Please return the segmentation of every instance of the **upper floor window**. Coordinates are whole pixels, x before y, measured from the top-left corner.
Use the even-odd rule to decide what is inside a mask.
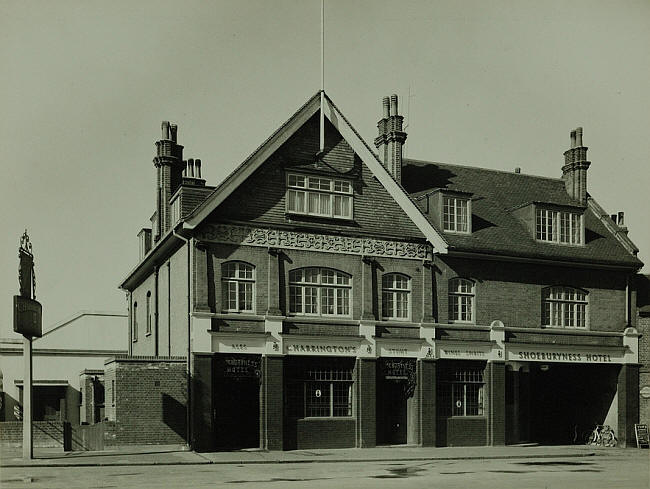
[[[151,297],[151,293],[152,292],[148,291],[146,297],[146,335],[150,335],[152,331],[152,318]]]
[[[310,267],[291,271],[289,275],[289,312],[293,314],[342,316],[350,316],[351,276],[345,273],[331,269],[325,268]]]
[[[547,326],[558,327],[565,327],[586,328],[588,320],[588,297],[586,292],[579,289],[568,287],[557,286],[547,288],[543,290],[543,309],[544,313],[543,324]]]
[[[353,213],[353,196],[352,186],[349,181],[329,178],[292,174],[287,174],[287,202],[286,206],[287,212],[326,217],[352,219]]]
[[[582,214],[578,213],[540,208],[536,208],[536,239],[543,241],[565,244],[582,244],[583,228]]]
[[[462,197],[443,195],[443,227],[444,231],[449,231],[463,233],[470,233],[470,199]]]
[[[382,316],[384,319],[407,320],[410,316],[410,278],[404,274],[396,273],[390,273],[384,275],[382,279]]]
[[[138,322],[137,316],[138,306],[137,302],[134,302],[133,306],[132,315],[132,342],[136,342],[138,338]]]
[[[474,288],[474,284],[471,280],[460,278],[456,278],[449,281],[449,320],[459,322],[474,322],[474,299],[475,295]]]
[[[222,265],[222,282],[223,310],[227,312],[253,312],[254,296],[254,267],[249,264],[241,262],[227,262]]]

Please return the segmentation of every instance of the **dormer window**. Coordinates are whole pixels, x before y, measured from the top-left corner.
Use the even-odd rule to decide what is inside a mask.
[[[583,238],[584,230],[582,214],[568,211],[548,209],[537,207],[536,212],[536,238],[541,241],[563,244],[580,245],[584,242]]]
[[[292,213],[342,219],[352,219],[353,213],[353,194],[351,182],[343,180],[318,176],[310,176],[295,174],[287,174],[287,197],[286,208],[287,212]]]
[[[442,218],[444,231],[463,233],[470,233],[470,228],[471,204],[469,198],[451,195],[443,195],[443,209]]]

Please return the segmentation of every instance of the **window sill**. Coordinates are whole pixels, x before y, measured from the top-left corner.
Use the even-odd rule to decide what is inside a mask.
[[[470,236],[472,233],[468,231],[461,231],[447,230],[443,230],[444,233],[450,234],[461,235]]]
[[[315,222],[337,224],[346,224],[351,225],[356,224],[354,217],[340,217],[328,216],[290,212],[286,211],[285,214],[285,219],[290,222],[296,221],[305,222]]]
[[[487,419],[487,415],[448,415],[444,416],[443,414],[442,418],[461,419]]]
[[[351,316],[323,315],[303,315],[294,314],[286,316],[287,321],[299,322],[312,323],[321,323],[323,322],[341,324],[349,324],[354,325],[358,324],[358,321],[353,319]]]
[[[560,326],[542,325],[541,328],[547,330],[552,330],[556,331],[559,330],[580,331],[589,331],[589,328],[586,326],[583,327],[579,326]]]
[[[348,421],[356,419],[354,416],[323,416],[321,417],[297,417],[297,420],[305,422],[318,421]]]
[[[582,248],[586,246],[584,243],[579,243],[575,244],[569,243],[565,243],[553,241],[549,241],[538,239],[540,238],[535,238],[535,242],[546,245],[551,245],[563,247],[576,248]]]

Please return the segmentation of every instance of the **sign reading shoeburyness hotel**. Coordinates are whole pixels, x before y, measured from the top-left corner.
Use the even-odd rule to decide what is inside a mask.
[[[563,349],[550,347],[548,348],[540,348],[508,347],[508,360],[515,361],[557,362],[570,363],[597,364],[620,363],[624,363],[624,351],[622,348],[603,351],[602,349],[577,348]]]

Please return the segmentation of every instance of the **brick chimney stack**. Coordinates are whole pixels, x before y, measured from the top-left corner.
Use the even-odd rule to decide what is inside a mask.
[[[403,130],[403,117],[398,114],[398,98],[396,94],[383,97],[382,102],[383,116],[377,124],[378,130],[378,136],[374,142],[378,150],[379,158],[382,163],[393,176],[397,182],[401,182],[402,156],[402,147],[406,139],[407,135]]]
[[[177,132],[178,128],[176,124],[172,124],[168,121],[163,121],[161,126],[162,130],[161,140],[156,142],[156,155],[153,160],[157,175],[156,186],[156,209],[153,233],[155,241],[159,240],[169,229],[171,220],[170,198],[181,184],[184,167],[183,160],[183,146],[177,144]]]
[[[587,199],[587,171],[591,163],[587,159],[587,147],[583,146],[583,129],[580,127],[571,132],[570,136],[571,140],[571,148],[564,153],[565,159],[565,164],[562,168],[563,173],[562,178],[564,181],[566,190],[571,197],[582,205],[586,205]]]

